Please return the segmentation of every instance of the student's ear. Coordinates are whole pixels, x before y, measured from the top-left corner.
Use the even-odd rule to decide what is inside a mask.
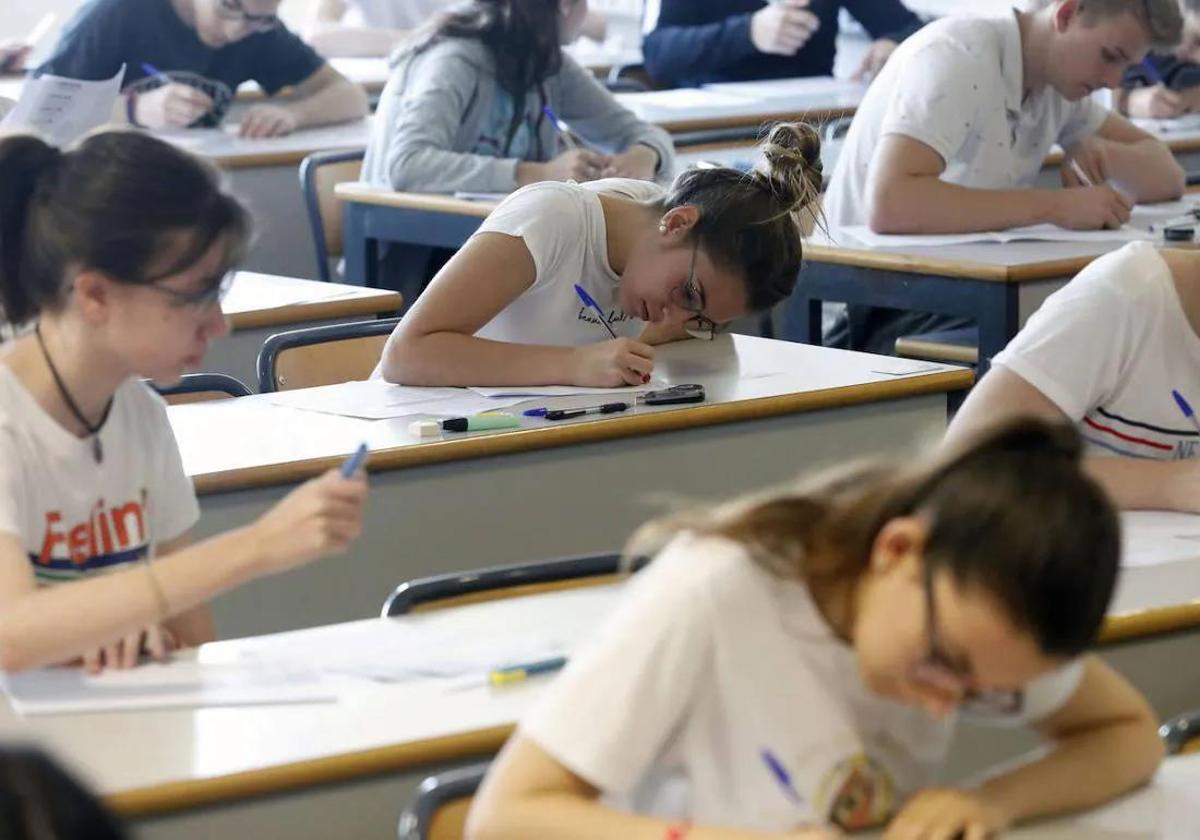
[[[922,573],[925,549],[928,537],[928,523],[922,518],[915,516],[895,517],[885,523],[876,536],[871,549],[870,569],[873,574],[886,575],[898,573],[905,579],[919,580]]]
[[[658,231],[661,235],[668,238],[673,242],[687,238],[700,217],[700,211],[696,206],[685,205],[668,211],[660,220]]]
[[[1079,7],[1079,0],[1060,0],[1055,7],[1053,14],[1054,30],[1059,33],[1066,31],[1078,15]]]
[[[101,323],[107,318],[113,304],[113,282],[102,272],[91,270],[82,270],[75,274],[71,293],[75,304],[86,323],[93,324]]]

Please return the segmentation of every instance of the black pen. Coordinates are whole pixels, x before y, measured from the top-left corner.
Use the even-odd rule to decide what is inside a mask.
[[[559,420],[570,419],[592,414],[606,414],[622,412],[630,408],[630,404],[623,402],[613,402],[596,406],[574,409],[566,409],[548,410],[544,415],[547,420]]]

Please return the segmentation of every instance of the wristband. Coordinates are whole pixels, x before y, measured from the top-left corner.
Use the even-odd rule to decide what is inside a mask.
[[[126,114],[129,124],[135,127],[143,127],[138,121],[136,117],[136,104],[138,96],[137,91],[131,88],[125,92]]]
[[[690,822],[684,821],[685,822],[674,823],[669,825],[665,834],[664,840],[684,840],[692,827]]]

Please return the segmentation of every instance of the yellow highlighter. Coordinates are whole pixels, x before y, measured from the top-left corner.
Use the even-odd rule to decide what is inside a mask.
[[[488,680],[491,685],[498,686],[503,686],[523,681],[529,677],[554,672],[565,666],[567,659],[564,655],[538,661],[496,669],[489,672]]]

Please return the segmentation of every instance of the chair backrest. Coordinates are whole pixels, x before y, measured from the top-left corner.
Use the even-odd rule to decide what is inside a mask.
[[[343,226],[342,201],[334,195],[334,186],[340,182],[356,181],[360,178],[365,150],[360,150],[322,152],[309,155],[301,163],[299,175],[314,244],[319,278],[327,282],[331,280],[330,259],[343,255]]]
[[[305,328],[272,335],[264,343],[257,358],[258,388],[264,393],[325,385],[368,378],[380,359],[387,338],[399,322],[397,318]]]
[[[1159,734],[1165,743],[1168,754],[1182,754],[1200,752],[1200,710],[1182,714],[1169,720],[1160,727]]]
[[[436,776],[426,778],[419,787],[415,802],[401,814],[398,826],[398,840],[462,840],[465,834],[466,818],[473,798],[486,773],[489,765],[485,763],[453,770]]]
[[[466,573],[438,575],[405,582],[396,587],[385,601],[381,613],[382,617],[403,615],[408,613],[572,588],[604,584],[619,579],[623,573],[620,553],[603,553],[562,558],[545,561],[487,568]],[[635,561],[628,571],[636,571],[644,565],[644,561]]]
[[[252,393],[247,386],[235,377],[218,373],[185,374],[178,383],[167,387],[159,387],[151,384],[159,394],[163,396],[167,403],[172,405],[248,396]]]

